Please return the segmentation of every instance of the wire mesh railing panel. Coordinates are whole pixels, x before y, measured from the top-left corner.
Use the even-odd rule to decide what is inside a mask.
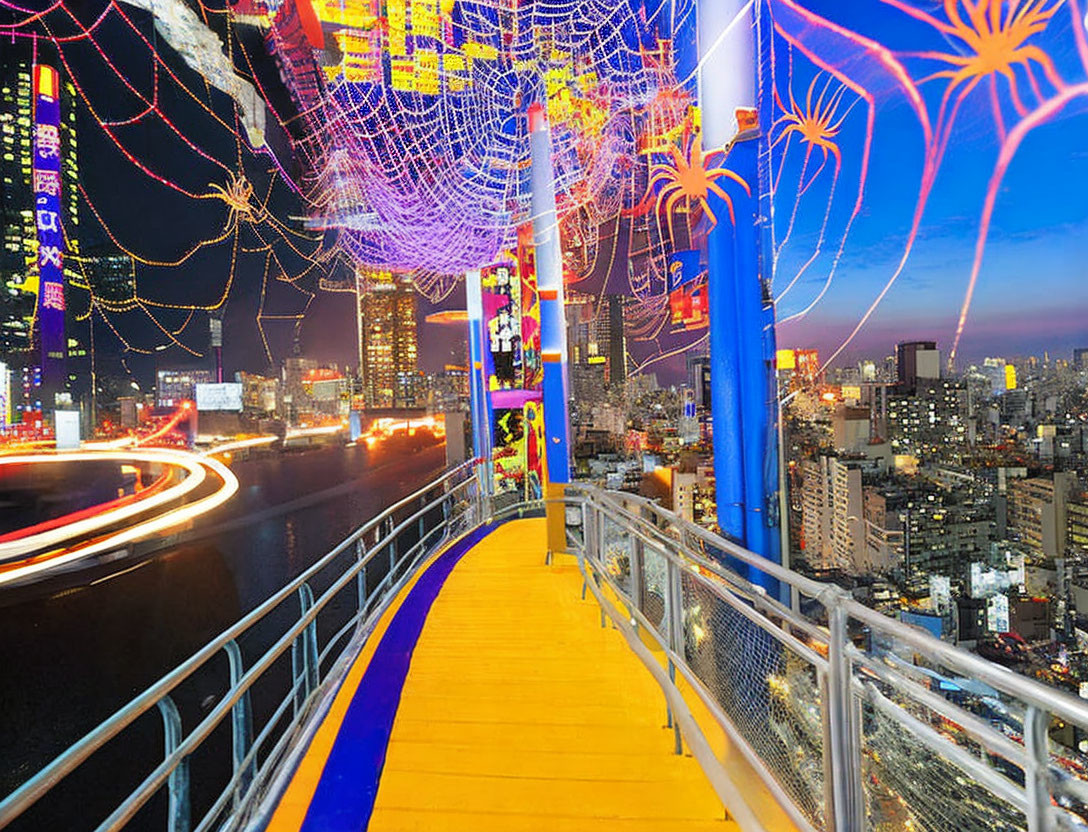
[[[862,764],[867,828],[873,832],[889,832],[907,829],[919,832],[1023,832],[1028,829],[1025,815],[1013,805],[997,797],[991,789],[975,780],[959,766],[926,745],[900,722],[866,702],[861,708]],[[943,738],[956,741],[956,727],[934,714],[928,724]]]
[[[770,633],[724,601],[693,574],[681,572],[681,588],[685,660],[732,723],[800,811],[818,828],[825,828],[822,702],[816,668],[773,637]]]
[[[915,828],[924,830],[949,828],[1015,830],[1031,828],[1023,812],[1002,795],[1028,799],[1023,789],[1030,752],[1025,746],[1026,725],[1031,719],[1032,709],[1026,701],[968,675],[885,631],[868,632],[867,650],[856,657],[868,694],[882,705],[881,713],[867,703],[861,733],[869,813],[874,829],[884,829],[906,816]],[[1048,784],[1055,798],[1053,811],[1066,828],[1088,829],[1088,756],[1078,747],[1088,732],[1083,727],[1043,714],[1041,719]],[[919,736],[926,735],[931,746],[924,750],[925,769],[905,778],[903,769],[921,765]],[[945,754],[936,753],[932,744],[943,743]],[[893,804],[887,800],[888,793],[898,796]],[[960,764],[948,761],[955,754]]]
[[[640,567],[641,571],[639,609],[645,617],[654,627],[660,636],[665,637],[667,633],[667,627],[665,613],[668,594],[667,561],[662,553],[650,547],[643,547]]]
[[[600,557],[603,567],[613,579],[624,594],[630,597],[632,585],[632,535],[626,527],[605,515],[601,515],[601,550]]]

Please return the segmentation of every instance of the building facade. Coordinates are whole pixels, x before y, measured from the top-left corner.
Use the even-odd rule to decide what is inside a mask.
[[[11,366],[26,366],[40,376],[39,388],[43,408],[48,411],[56,404],[68,406],[90,396],[89,295],[86,282],[80,280],[74,259],[80,254],[80,224],[79,164],[75,86],[58,71],[60,64],[43,43],[36,50],[32,40],[18,38],[7,41],[0,53],[0,325],[0,356]]]
[[[412,383],[418,375],[417,298],[410,279],[404,276],[395,276],[390,273],[366,274],[360,273],[356,276],[359,320],[359,364],[365,405],[370,408],[414,407],[416,403],[416,385]]]

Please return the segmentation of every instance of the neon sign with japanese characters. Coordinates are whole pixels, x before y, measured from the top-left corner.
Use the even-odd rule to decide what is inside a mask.
[[[35,124],[33,178],[38,246],[39,289],[37,314],[39,327],[43,378],[48,384],[57,385],[64,379],[65,343],[65,300],[63,266],[65,244],[61,221],[61,155],[59,81],[57,70],[47,65],[35,65]]]

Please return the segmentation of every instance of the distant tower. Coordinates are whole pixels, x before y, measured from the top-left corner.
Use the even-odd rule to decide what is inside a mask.
[[[359,360],[364,399],[367,407],[380,408],[413,406],[415,402],[413,385],[418,371],[417,322],[417,298],[410,279],[386,272],[378,273],[356,272],[359,321]]]
[[[610,386],[623,386],[626,381],[627,373],[626,343],[624,323],[624,297],[619,295],[607,295],[597,311],[597,315],[593,325],[593,341],[597,346],[598,355],[605,357],[605,381]]]
[[[934,341],[899,342],[896,353],[897,381],[902,391],[913,391],[916,387],[918,378],[935,379],[940,377],[940,354]]]
[[[210,345],[213,351],[215,360],[215,377],[216,383],[223,383],[223,364],[222,360],[223,340],[223,322],[221,314],[213,314],[209,316],[209,323]]]
[[[51,411],[57,394],[74,393],[78,398],[89,393],[89,327],[85,303],[73,303],[71,280],[74,260],[79,254],[79,179],[74,86],[63,79],[43,42],[37,46],[37,62],[32,41],[17,39],[0,49],[0,235],[0,355],[14,365],[40,365],[40,400],[45,411]]]

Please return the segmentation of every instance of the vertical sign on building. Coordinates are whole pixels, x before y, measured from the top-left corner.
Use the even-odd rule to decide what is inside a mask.
[[[38,244],[38,273],[39,279],[37,313],[41,352],[43,408],[49,411],[54,405],[53,397],[62,389],[65,377],[65,300],[63,266],[64,240],[61,225],[61,156],[59,82],[57,70],[47,65],[36,64],[34,70],[34,126],[33,186]]]
[[[11,386],[11,371],[6,363],[0,361],[0,432],[6,432],[11,425],[12,421]]]

